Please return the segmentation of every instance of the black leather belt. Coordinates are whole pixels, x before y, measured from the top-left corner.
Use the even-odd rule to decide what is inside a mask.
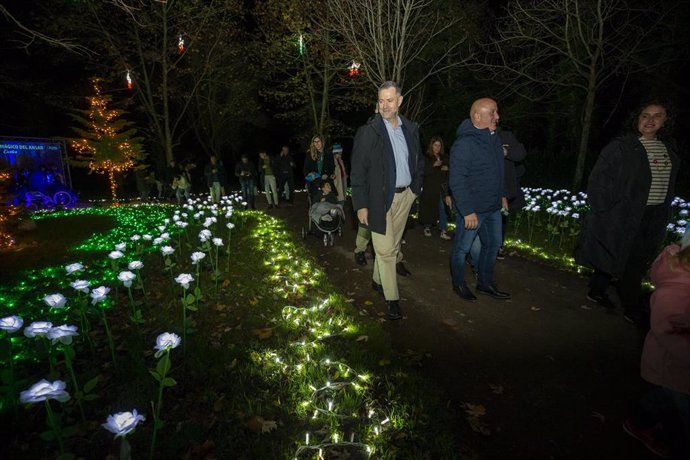
[[[396,187],[395,189],[395,193],[401,193],[408,189],[409,187],[410,186],[406,186],[402,187]]]

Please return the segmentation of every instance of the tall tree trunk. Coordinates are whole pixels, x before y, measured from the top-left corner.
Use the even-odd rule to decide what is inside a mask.
[[[170,117],[168,93],[168,25],[167,21],[168,5],[165,1],[162,5],[163,18],[163,35],[161,55],[162,77],[162,85],[161,89],[162,93],[164,132],[164,147],[166,159],[168,164],[173,160],[172,143],[172,138],[170,126]]]
[[[596,91],[596,78],[595,71],[591,70],[585,104],[583,108],[582,125],[577,160],[573,182],[572,190],[577,191],[581,188],[584,172],[584,168],[587,154],[593,114]]]

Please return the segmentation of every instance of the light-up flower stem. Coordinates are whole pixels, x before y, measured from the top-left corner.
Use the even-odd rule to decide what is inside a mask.
[[[26,337],[31,338],[41,339],[45,338],[50,330],[53,326],[52,322],[40,321],[35,321],[24,329],[23,333]],[[39,345],[47,355],[49,360],[50,371],[52,375],[55,368],[55,359],[52,348],[47,341],[41,341],[42,345]]]
[[[215,248],[215,265],[213,266],[213,270],[214,286],[216,297],[218,296],[218,282],[221,275],[219,267],[219,248],[224,245],[221,238],[213,238],[212,241]]]
[[[65,324],[61,326],[51,328],[47,335],[48,338],[51,339],[53,345],[58,343],[62,344],[58,348],[62,350],[65,360],[65,365],[67,368],[71,378],[78,407],[82,418],[82,422],[86,422],[85,414],[82,403],[82,398],[78,396],[82,394],[73,368],[72,361],[75,355],[74,349],[71,346],[73,341],[72,337],[79,335],[76,326],[69,326]]]
[[[178,275],[178,277],[174,280],[181,285],[183,289],[183,292],[181,300],[182,306],[182,310],[183,350],[183,354],[186,355],[186,336],[187,328],[186,313],[187,309],[195,310],[194,303],[194,294],[187,294],[187,290],[189,289],[189,285],[194,279],[191,274],[182,274]]]
[[[226,254],[227,252],[227,269],[229,272],[230,266],[230,251],[231,233],[233,228],[235,228],[235,224],[229,221],[226,225],[227,229],[228,227],[227,249]]]
[[[87,312],[88,303],[87,296],[89,292],[89,281],[78,279],[70,283],[70,286],[77,291],[77,296],[76,300],[78,313],[80,322],[80,327],[82,332],[81,336],[85,339],[92,352],[94,352],[94,345],[90,336],[90,323],[88,319]]]
[[[49,400],[54,399],[60,402],[65,402],[70,399],[70,395],[65,391],[66,385],[64,381],[58,380],[51,383],[44,379],[38,382],[27,390],[20,392],[20,401],[25,404],[29,404],[44,401],[46,409],[48,426],[52,431],[59,444],[61,454],[64,454],[64,443],[62,437],[62,431],[53,413]]]
[[[13,341],[11,335],[20,330],[23,325],[23,319],[18,316],[10,316],[8,317],[0,318],[0,330],[4,331],[3,335],[7,337],[7,345],[9,368],[9,374],[7,383],[10,394],[15,394],[15,381],[14,362]],[[16,402],[14,398],[11,398],[11,404],[16,411]]]
[[[144,285],[143,278],[141,273],[141,269],[145,266],[141,261],[133,261],[128,264],[129,270],[134,270],[136,274],[138,284],[144,295],[145,299],[149,300],[148,299],[147,292]]]
[[[201,262],[207,255],[203,252],[194,252],[191,256],[192,264],[196,266],[196,286],[193,293],[195,305],[193,311],[198,310],[198,303],[200,299],[201,295],[200,284],[200,278]]]
[[[121,412],[108,416],[106,423],[102,424],[102,426],[115,435],[115,438],[121,437],[120,454],[120,460],[131,460],[131,447],[126,437],[129,434],[133,432],[138,424],[146,419],[144,416],[139,414],[135,408],[130,412]]]
[[[104,306],[100,307],[96,307],[100,310],[102,319],[106,333],[113,363],[116,368],[117,364],[115,354],[115,348],[114,343],[105,311],[107,307]],[[92,301],[92,305],[96,306],[96,305],[105,301],[110,290],[110,289],[104,286],[101,286],[92,290],[90,294]]]
[[[153,406],[154,422],[153,432],[149,458],[152,459],[155,451],[156,438],[158,429],[161,425],[160,414],[162,403],[163,388],[168,387],[176,386],[176,380],[166,376],[171,367],[170,355],[170,350],[179,346],[180,341],[180,337],[173,333],[165,333],[157,336],[155,349],[158,351],[154,354],[158,361],[155,370],[150,368],[150,373],[159,383],[157,403]]]
[[[172,261],[171,256],[175,250],[173,247],[167,245],[160,248],[161,253],[164,260],[164,271],[167,271],[169,273],[171,281],[171,293],[174,294],[175,278],[173,274],[173,269],[176,264]]]

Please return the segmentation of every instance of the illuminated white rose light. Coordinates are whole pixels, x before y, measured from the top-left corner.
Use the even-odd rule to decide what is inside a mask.
[[[114,250],[116,251],[111,251],[108,256],[110,259],[115,260],[122,258],[125,255],[119,250]]]
[[[201,242],[205,242],[212,237],[212,235],[211,231],[207,229],[202,229],[199,234],[199,238]]]
[[[0,330],[4,330],[8,333],[13,333],[19,330],[23,325],[23,320],[21,317],[14,315],[2,318],[0,318]]]
[[[75,280],[74,282],[70,283],[70,286],[74,289],[80,292],[87,293],[89,292],[89,282],[86,280]]]
[[[107,295],[111,289],[105,286],[100,286],[100,287],[93,289],[90,294],[92,301],[91,303],[94,305],[103,301],[106,299]]]
[[[112,433],[117,437],[125,436],[133,431],[140,422],[145,421],[145,417],[139,414],[135,408],[130,412],[120,412],[108,416],[106,423],[102,424],[103,427]]]
[[[66,385],[65,381],[57,380],[52,383],[44,379],[42,379],[27,390],[20,392],[20,402],[27,404],[44,401],[48,399],[54,399],[60,402],[65,402],[70,399],[70,395],[65,391]]]
[[[44,297],[43,300],[45,304],[52,308],[63,308],[68,300],[61,294],[57,293],[58,294],[51,294]]]
[[[127,246],[127,244],[126,242],[122,242],[120,243],[115,245],[115,250],[120,251],[125,251]]]
[[[223,240],[220,238],[213,238],[212,241],[215,246],[223,246]]]
[[[146,234],[142,236],[142,239],[145,241],[151,241],[153,239],[152,235]]]
[[[133,235],[132,235],[130,239],[131,239],[131,241],[135,242],[140,240],[141,238],[141,236],[137,234]]]
[[[43,321],[37,321],[32,323],[25,328],[23,332],[25,336],[30,338],[46,336],[53,326],[51,322]]]
[[[194,279],[192,275],[183,273],[183,274],[178,275],[175,279],[176,282],[181,285],[184,289],[188,289],[190,283],[195,280]]]
[[[46,336],[54,342],[52,343],[60,342],[66,345],[72,344],[72,337],[79,335],[77,331],[78,330],[77,326],[72,326],[65,324],[60,326],[54,327],[49,330]]]
[[[234,228],[235,228],[235,224],[231,222],[230,222],[226,224],[226,227],[231,230]]]
[[[164,246],[160,248],[161,252],[164,256],[168,256],[174,253],[175,249],[171,246]]]
[[[128,264],[129,271],[130,270],[138,270],[144,267],[144,266],[143,262],[139,261],[133,261]]]
[[[206,254],[202,252],[195,252],[191,254],[191,256],[192,264],[196,264],[206,257]]]
[[[122,283],[123,281],[124,286],[128,288],[131,287],[133,280],[136,279],[136,275],[133,272],[129,271],[123,271],[119,273],[118,278]]]
[[[159,335],[156,340],[156,345],[154,349],[158,350],[155,355],[155,357],[161,356],[165,351],[176,348],[180,344],[181,340],[177,334],[165,332]]]
[[[70,264],[65,267],[67,274],[70,274],[78,272],[82,270],[83,270],[84,266],[80,263],[74,263]]]

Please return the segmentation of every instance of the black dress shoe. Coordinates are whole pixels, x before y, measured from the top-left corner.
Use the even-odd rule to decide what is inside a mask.
[[[510,293],[500,291],[494,286],[490,286],[486,288],[482,288],[477,285],[476,291],[481,294],[490,296],[496,299],[503,300],[510,299],[511,297]]]
[[[590,301],[594,302],[602,306],[608,310],[615,310],[616,306],[611,300],[605,292],[603,293],[592,290],[590,290],[587,295],[586,298]]]
[[[367,263],[366,256],[364,251],[360,252],[355,252],[355,260],[358,265],[367,265]]]
[[[478,298],[474,295],[466,284],[461,284],[463,285],[453,287],[454,292],[461,298],[466,301],[475,302]]]
[[[412,274],[405,266],[403,262],[399,262],[397,263],[396,264],[396,271],[398,275],[403,276],[408,276]]]
[[[402,319],[402,313],[399,304],[399,300],[392,300],[390,301],[386,301],[388,308],[388,314],[387,316],[389,320],[393,321]]]
[[[376,282],[372,280],[372,289],[377,292],[383,297],[384,295],[384,291],[382,285],[377,283]]]

